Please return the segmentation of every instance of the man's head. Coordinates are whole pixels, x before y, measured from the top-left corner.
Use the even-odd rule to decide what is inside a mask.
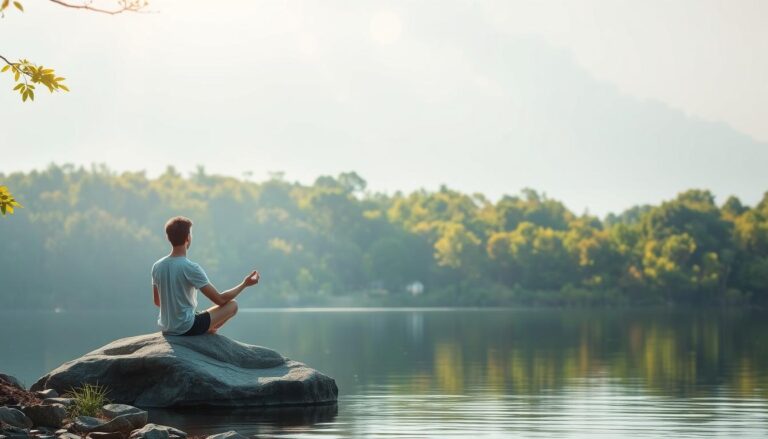
[[[165,229],[168,239],[172,246],[174,247],[186,244],[187,249],[191,243],[191,228],[193,224],[190,219],[182,216],[177,216],[170,219],[166,222]]]

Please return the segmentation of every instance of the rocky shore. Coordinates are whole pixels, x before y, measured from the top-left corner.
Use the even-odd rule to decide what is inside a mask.
[[[72,398],[62,397],[53,389],[46,389],[34,392],[28,391],[12,376],[0,373],[0,439],[200,439],[202,436],[190,436],[185,432],[173,427],[148,423],[148,412],[126,404],[106,404],[101,408],[99,417],[81,416],[70,417],[68,408],[75,402]],[[246,437],[232,430],[205,437],[208,439],[238,439]]]
[[[174,337],[155,333],[117,340],[60,366],[41,378],[28,391],[15,377],[0,373],[0,439],[194,439],[182,430],[169,426],[148,423],[148,412],[138,407],[255,407],[310,406],[336,403],[338,393],[335,380],[299,362],[291,360],[268,348],[244,344],[220,335],[212,334],[194,337]],[[82,411],[77,410],[79,399],[70,392],[84,385],[102,388],[109,393],[105,404],[98,403],[90,410],[97,416],[82,416]],[[227,431],[210,436],[206,439],[237,439],[246,437],[234,431]]]

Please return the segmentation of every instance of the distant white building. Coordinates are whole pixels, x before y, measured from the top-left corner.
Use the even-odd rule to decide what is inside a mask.
[[[422,294],[424,291],[424,286],[421,282],[417,281],[414,281],[406,286],[405,288],[411,295],[416,296]]]

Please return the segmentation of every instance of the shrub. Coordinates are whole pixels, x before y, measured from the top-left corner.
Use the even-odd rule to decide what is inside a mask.
[[[65,396],[74,399],[73,403],[69,407],[69,413],[70,417],[83,416],[90,416],[95,417],[99,415],[104,405],[110,403],[106,396],[108,392],[107,388],[96,384],[94,385],[86,383],[77,388],[72,388]]]

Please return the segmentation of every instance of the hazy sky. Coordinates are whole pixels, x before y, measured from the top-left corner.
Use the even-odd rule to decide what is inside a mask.
[[[442,183],[461,190],[482,192],[494,198],[529,186],[542,191],[576,209],[602,214],[640,203],[656,203],[690,187],[711,188],[721,201],[731,193],[752,204],[768,189],[768,80],[768,3],[761,1],[429,1],[378,2],[368,1],[154,1],[150,7],[157,13],[110,16],[66,9],[45,1],[25,1],[26,14],[11,11],[0,22],[0,54],[53,66],[66,77],[73,92],[55,97],[41,91],[35,104],[22,104],[11,91],[11,77],[0,77],[0,173],[43,168],[49,163],[105,163],[115,170],[148,170],[154,176],[170,164],[185,172],[203,164],[209,172],[240,176],[248,170],[261,180],[271,171],[285,171],[288,179],[310,182],[319,175],[355,170],[368,180],[370,189],[381,191],[435,189]]]

